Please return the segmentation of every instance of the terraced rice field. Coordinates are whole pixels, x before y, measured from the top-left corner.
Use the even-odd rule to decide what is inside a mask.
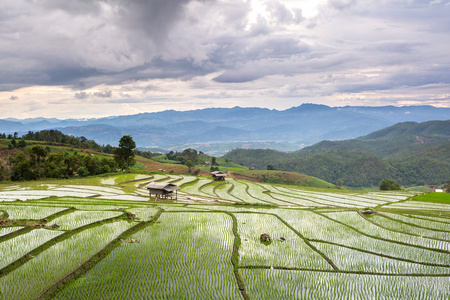
[[[209,178],[177,175],[139,175],[127,174],[107,178],[71,180],[52,183],[26,183],[0,186],[0,299],[150,299],[159,298],[199,299],[448,299],[450,288],[450,205],[410,200],[411,192],[388,193],[322,190],[256,183],[228,178],[225,184],[212,183]],[[142,187],[152,179],[181,185],[177,201],[154,201]],[[272,241],[264,243],[259,239],[262,233],[270,234]]]

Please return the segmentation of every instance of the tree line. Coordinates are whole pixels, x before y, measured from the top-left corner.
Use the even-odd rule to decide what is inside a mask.
[[[69,145],[80,148],[87,149],[91,149],[99,151],[103,151],[106,146],[102,146],[92,140],[88,139],[83,136],[79,137],[76,137],[64,134],[57,130],[43,130],[36,132],[30,131],[19,138],[18,133],[10,134],[0,133],[0,138],[12,140],[21,140],[42,141],[47,143],[51,145]]]
[[[295,172],[316,177],[331,183],[358,188],[363,187],[378,186],[383,179],[393,179],[403,186],[426,185],[439,186],[447,183],[450,176],[449,142],[442,145],[424,150],[401,157],[384,158],[362,151],[339,150],[299,157],[294,157],[288,154],[273,150],[261,149],[254,150],[236,149],[229,152],[222,157],[239,164],[257,169],[265,169],[269,167],[280,170]]]
[[[134,150],[136,146],[133,140],[130,136],[123,136],[119,142],[119,147],[112,147],[113,158],[99,157],[92,154],[80,153],[72,148],[71,151],[53,152],[49,146],[35,145],[28,147],[16,148],[21,151],[14,156],[11,155],[5,158],[0,158],[0,181],[13,180],[11,181],[29,180],[33,180],[45,178],[68,178],[74,176],[86,176],[114,172],[121,170],[127,170],[135,164],[134,156],[135,158]],[[71,139],[64,138],[64,135],[46,130],[44,134],[33,134],[36,141],[37,138],[48,139],[50,135],[57,139],[52,139],[52,143],[61,143],[66,142],[71,145],[77,146],[85,144],[90,145],[91,149],[97,148],[93,141],[77,138]],[[29,140],[32,135],[24,135]],[[11,140],[14,141],[14,135]],[[0,137],[4,137],[1,133]]]

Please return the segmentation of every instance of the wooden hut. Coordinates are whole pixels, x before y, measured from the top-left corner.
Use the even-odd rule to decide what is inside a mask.
[[[145,188],[149,189],[149,193],[150,197],[155,194],[155,197],[159,197],[161,199],[173,199],[174,195],[176,201],[177,197],[177,190],[181,188],[173,184],[166,182],[150,182]],[[174,193],[175,190],[175,195]]]
[[[226,173],[219,171],[213,171],[215,172],[211,172],[212,178],[213,176],[214,181],[224,181],[226,176],[227,176]]]

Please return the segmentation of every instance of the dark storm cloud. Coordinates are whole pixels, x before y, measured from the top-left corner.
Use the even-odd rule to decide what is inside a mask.
[[[67,85],[77,88],[85,88],[102,83],[114,83],[128,80],[119,74],[124,71],[128,76],[136,67],[148,65],[152,60],[161,55],[169,32],[175,22],[183,18],[183,7],[189,0],[152,0],[130,1],[108,0],[59,1],[55,0],[32,1],[16,0],[0,4],[0,14],[9,17],[0,19],[0,50],[3,60],[0,56],[0,68],[9,71],[0,73],[0,90],[14,89],[21,86],[40,85]],[[141,77],[137,74],[130,79]],[[104,82],[96,82],[95,79],[99,79]],[[13,65],[14,61],[21,62]],[[9,36],[9,41],[4,38]]]

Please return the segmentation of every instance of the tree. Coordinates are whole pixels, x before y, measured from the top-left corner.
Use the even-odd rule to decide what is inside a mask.
[[[132,167],[135,163],[134,156],[134,150],[136,147],[136,145],[131,136],[127,135],[125,135],[120,139],[119,143],[119,147],[114,149],[113,153],[115,159],[119,166],[122,170],[124,169],[128,170],[131,165]]]
[[[195,164],[197,161],[198,156],[198,152],[194,149],[188,148],[183,151],[182,154],[185,157],[186,163],[189,159],[190,160]]]
[[[342,187],[344,180],[343,178],[339,178],[336,182],[336,186],[340,188]]]
[[[104,145],[103,152],[106,153],[110,154],[112,153],[114,148],[110,145],[108,143],[105,147]]]
[[[273,165],[269,164],[268,166],[267,164],[267,170],[276,170],[276,169]]]
[[[450,193],[450,182],[449,182],[446,187],[446,192],[449,193]]]
[[[399,184],[393,180],[389,179],[384,179],[386,180],[381,181],[379,187],[380,190],[401,190],[401,188]]]
[[[189,174],[194,166],[195,168],[195,163],[191,160],[187,160],[186,163],[186,165],[189,169]]]
[[[27,145],[25,140],[23,139],[21,139],[17,144],[17,148],[22,149],[24,149]]]
[[[38,170],[39,178],[41,178],[41,160],[47,156],[47,151],[43,146],[39,145],[35,145],[31,148],[30,153],[31,155],[36,157],[37,166]]]

